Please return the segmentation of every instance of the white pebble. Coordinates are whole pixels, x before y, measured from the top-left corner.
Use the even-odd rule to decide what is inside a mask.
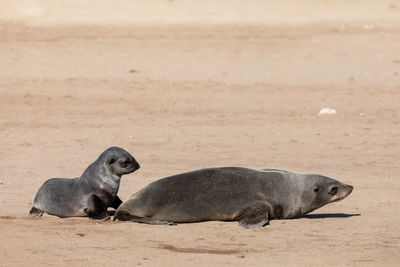
[[[318,115],[320,116],[325,115],[330,115],[337,114],[336,110],[332,108],[326,107],[328,108],[322,108],[319,113]]]
[[[373,29],[377,26],[376,25],[372,23],[370,24],[364,24],[363,28],[364,26],[364,29],[369,30]]]

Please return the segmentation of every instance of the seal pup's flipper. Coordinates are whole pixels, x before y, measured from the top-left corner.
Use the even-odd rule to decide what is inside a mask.
[[[116,210],[117,210],[118,207],[122,204],[122,200],[117,196],[116,196],[110,206]]]
[[[30,216],[35,217],[40,217],[42,216],[44,212],[41,210],[34,207],[32,207],[29,213]]]
[[[90,195],[87,202],[88,206],[84,211],[88,216],[89,218],[93,219],[97,219],[103,221],[109,220],[110,218],[109,214],[108,214],[106,205],[97,195],[91,194],[93,195]]]
[[[268,211],[264,208],[260,208],[256,209],[252,208],[250,208],[245,210],[235,219],[239,221],[239,225],[243,227],[243,228],[250,229],[262,227],[269,225],[269,216]]]
[[[122,212],[120,211],[114,215],[113,221],[115,221],[117,219],[121,221],[131,221],[139,223],[149,224],[156,225],[177,225],[177,224],[173,222],[156,220],[149,218],[145,217],[141,217],[129,214],[130,213]]]

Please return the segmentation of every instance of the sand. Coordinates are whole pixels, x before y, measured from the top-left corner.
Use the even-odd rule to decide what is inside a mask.
[[[400,262],[400,179],[400,4],[396,1],[172,1],[62,1],[16,1],[0,3],[0,265],[9,266],[106,266],[301,266],[398,266]],[[281,168],[302,172],[321,173],[356,187],[348,198],[315,211],[309,217],[292,220],[273,220],[268,227],[252,230],[241,229],[236,222],[209,222],[171,226],[154,226],[125,222],[98,222],[83,218],[62,219],[48,215],[32,219],[28,214],[36,191],[45,180],[52,177],[78,177],[108,146],[122,146],[133,154],[142,167],[137,172],[123,177],[119,195],[124,200],[149,182],[169,175],[209,166],[236,166]],[[337,114],[318,116],[320,109],[334,108]]]

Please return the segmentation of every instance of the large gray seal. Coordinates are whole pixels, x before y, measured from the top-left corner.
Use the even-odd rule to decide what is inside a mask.
[[[117,195],[119,188],[122,175],[131,173],[140,168],[140,166],[131,154],[119,147],[110,147],[101,154],[98,159],[88,166],[81,177],[72,179],[62,178],[53,178],[46,181],[39,189],[34,199],[33,206],[29,214],[32,216],[42,216],[43,212],[61,217],[82,217],[87,216],[94,219],[105,220],[110,218],[107,210],[108,206],[117,209],[122,202]]]
[[[271,219],[283,219],[300,217],[327,204],[343,199],[352,192],[353,187],[342,183],[331,178],[316,174],[303,174],[277,169],[254,169],[238,167],[218,167],[197,170],[164,178],[149,184],[121,204],[114,216],[114,220],[128,220],[142,223],[157,224],[166,224],[195,222],[216,220],[221,221],[238,221],[241,226],[247,228],[254,228],[267,225]]]

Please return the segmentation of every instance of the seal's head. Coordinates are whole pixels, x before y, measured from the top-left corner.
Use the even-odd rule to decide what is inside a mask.
[[[132,155],[125,150],[119,147],[111,147],[106,150],[99,156],[99,160],[104,161],[104,164],[108,165],[114,174],[120,176],[131,173],[139,169],[140,167],[139,163],[135,159]]]
[[[338,181],[325,176],[314,174],[307,175],[301,175],[304,177],[303,182],[303,194],[301,195],[302,209],[301,216],[323,206],[327,204],[341,200],[348,196],[353,190],[353,186],[342,183]]]

